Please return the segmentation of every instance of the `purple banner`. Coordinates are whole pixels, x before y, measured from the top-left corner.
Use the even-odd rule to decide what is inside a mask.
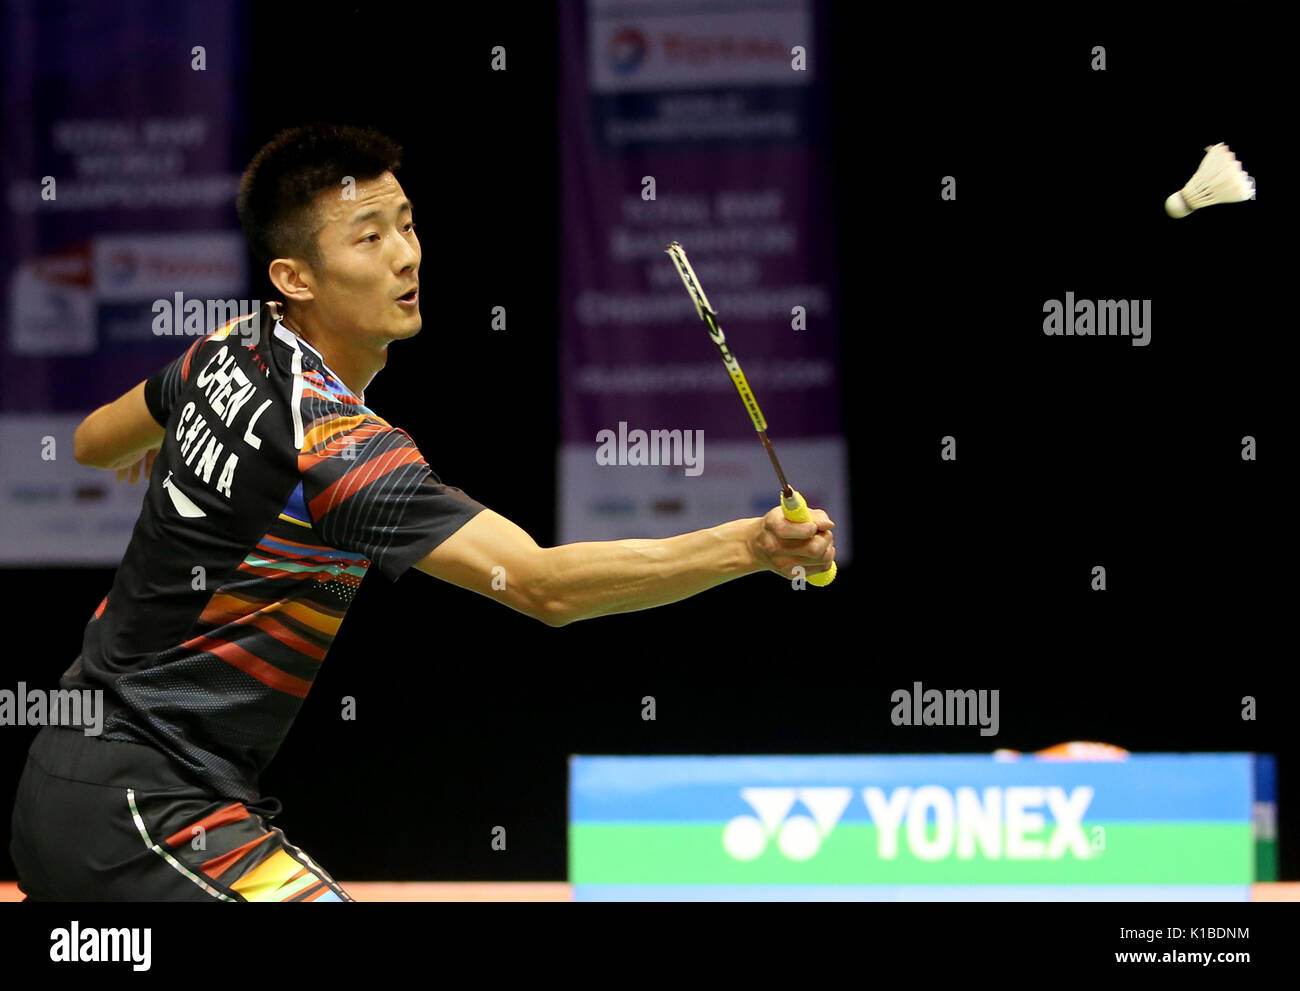
[[[138,513],[142,490],[116,485],[112,475],[74,463],[72,433],[82,417],[157,371],[211,327],[194,316],[247,295],[247,258],[234,207],[244,135],[242,105],[247,19],[244,2],[197,5],[152,0],[126,5],[15,0],[0,7],[3,91],[1,188],[4,192],[0,271],[5,289],[0,312],[0,442],[4,463],[0,562],[110,564],[119,559]]]
[[[682,244],[768,422],[768,432],[791,484],[836,520],[837,559],[850,559],[846,453],[839,418],[838,345],[827,77],[817,58],[828,49],[824,5],[801,0],[767,3],[674,2],[654,3],[594,1],[561,5],[561,359],[560,542],[665,536],[767,512],[777,504],[778,482],[739,396],[665,249],[673,239]]]

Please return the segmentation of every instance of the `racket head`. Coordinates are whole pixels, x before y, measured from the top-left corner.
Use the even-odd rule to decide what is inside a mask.
[[[665,250],[669,254],[681,277],[701,319],[707,323],[705,313],[716,318],[716,313],[711,306],[689,261],[684,250],[678,241],[672,241]]]

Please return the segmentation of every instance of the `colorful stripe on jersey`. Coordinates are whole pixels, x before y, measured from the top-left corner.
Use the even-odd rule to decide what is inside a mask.
[[[355,409],[359,412],[374,416],[342,383],[331,375],[315,370],[309,370],[302,373],[304,385],[304,397],[324,400],[328,402],[335,402]]]
[[[212,595],[198,619],[206,632],[187,641],[183,646],[212,654],[273,689],[304,699],[339,629],[345,613],[371,562],[355,553],[327,547],[309,540],[312,531],[293,528],[282,516],[246,556],[230,579]]]
[[[236,802],[196,821],[175,832],[164,841],[165,845],[179,854],[184,852],[196,836],[203,836],[205,845],[220,848],[234,842],[234,846],[200,864],[199,868],[204,875],[249,902],[271,902],[344,901],[342,888],[299,849],[289,844],[280,829],[265,830],[241,802]]]
[[[372,487],[378,492],[394,486],[408,485],[428,473],[420,451],[412,444],[403,443],[404,433],[393,431],[388,423],[373,415],[352,417],[334,416],[323,417],[313,422],[306,432],[303,452],[299,458],[299,468],[305,474],[315,470],[329,480],[307,504],[308,513],[313,520],[318,520],[331,513],[346,514],[349,501]]]

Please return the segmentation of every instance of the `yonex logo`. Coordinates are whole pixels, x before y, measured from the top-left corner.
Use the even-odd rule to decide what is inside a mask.
[[[976,788],[928,785],[915,788],[904,786],[889,792],[874,786],[861,790],[870,822],[876,827],[876,856],[883,861],[898,858],[902,838],[911,856],[922,861],[961,859],[1056,860],[1068,854],[1079,860],[1094,856],[1082,823],[1095,792],[1091,787],[1079,786],[1068,793],[1061,787],[1020,786]],[[852,787],[814,787],[792,788],[755,787],[741,789],[740,796],[756,814],[735,816],[723,829],[723,849],[736,860],[749,861],[760,857],[774,838],[781,854],[794,862],[813,858],[843,816],[854,796]],[[801,803],[809,812],[790,815],[796,803]]]
[[[753,860],[763,853],[772,837],[776,837],[778,848],[788,859],[799,861],[806,860],[815,855],[852,800],[853,789],[846,787],[767,788],[755,787],[741,789],[741,796],[758,815],[742,815],[731,820],[723,830],[723,846],[733,858],[744,861]],[[787,818],[796,801],[801,802],[812,815],[800,814]]]

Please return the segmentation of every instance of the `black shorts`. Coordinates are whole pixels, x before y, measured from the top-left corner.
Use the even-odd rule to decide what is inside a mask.
[[[34,901],[353,901],[309,856],[289,843],[281,830],[264,823],[281,811],[275,798],[251,803],[214,796],[181,775],[173,762],[155,748],[128,742],[107,741],[67,727],[44,727],[33,741],[19,785],[12,817],[11,856],[19,873],[19,888]]]

